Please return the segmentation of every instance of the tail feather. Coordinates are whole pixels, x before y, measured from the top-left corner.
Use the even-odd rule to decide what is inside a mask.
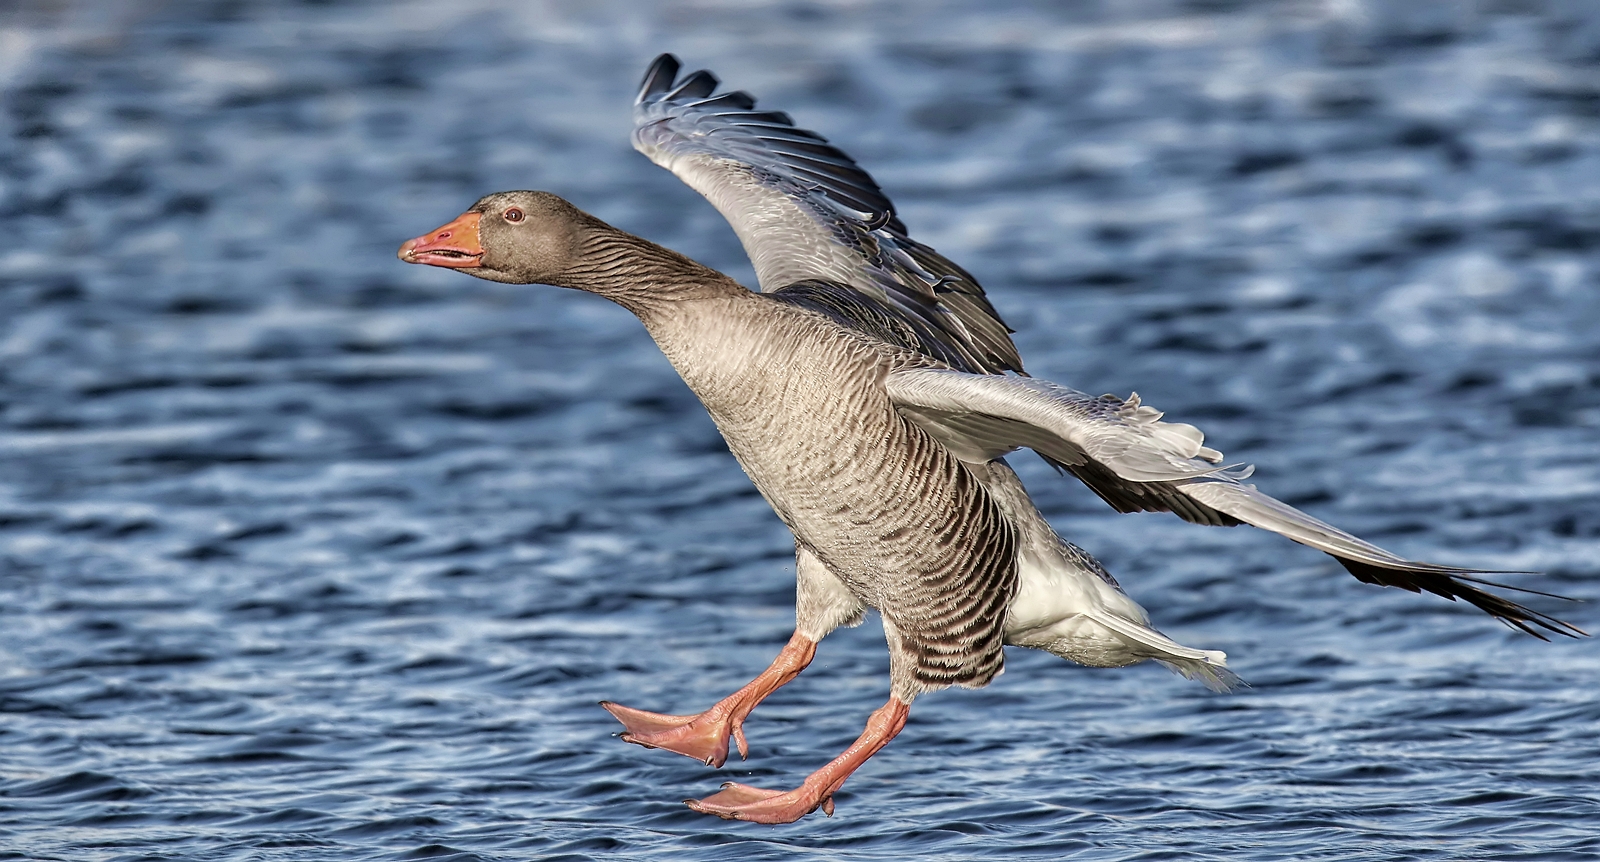
[[[1093,611],[1085,615],[1112,632],[1132,649],[1144,654],[1188,679],[1199,681],[1213,691],[1226,692],[1244,684],[1242,680],[1226,666],[1227,660],[1224,652],[1215,650],[1201,650],[1183,646],[1148,626],[1102,611]]]

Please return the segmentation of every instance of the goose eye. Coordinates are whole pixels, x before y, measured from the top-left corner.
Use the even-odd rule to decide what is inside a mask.
[[[520,208],[513,207],[506,209],[503,213],[503,217],[507,222],[516,223],[523,221],[525,216],[524,212]]]

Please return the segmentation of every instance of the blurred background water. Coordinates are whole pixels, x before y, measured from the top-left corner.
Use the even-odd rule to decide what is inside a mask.
[[[1529,585],[1589,597],[1600,569],[1600,8],[1585,0],[978,2],[6,2],[0,10],[0,860],[623,859],[1591,859],[1600,856],[1600,665],[1591,642],[1538,643],[1451,602],[1359,585],[1327,558],[1259,532],[1194,528],[1162,515],[1118,516],[1029,456],[1014,459],[1057,529],[1099,556],[1177,640],[1227,651],[1251,688],[1220,697],[1153,667],[1097,672],[1018,650],[995,686],[922,698],[905,733],[845,786],[836,817],[771,829],[701,818],[678,803],[731,779],[787,787],[851,741],[888,686],[881,632],[873,623],[829,638],[810,672],[770,700],[748,724],[753,758],[720,771],[620,743],[599,698],[671,712],[700,710],[763,668],[792,626],[792,546],[699,407],[631,317],[597,298],[545,288],[500,286],[396,262],[393,249],[494,189],[549,188],[605,219],[754,283],[736,239],[707,203],[629,149],[631,93],[648,60],[668,49],[827,135],[876,174],[917,236],[977,273],[1010,323],[1032,373],[1096,393],[1134,391],[1258,470],[1265,490],[1414,558],[1541,572]],[[1593,630],[1594,606],[1534,601]]]

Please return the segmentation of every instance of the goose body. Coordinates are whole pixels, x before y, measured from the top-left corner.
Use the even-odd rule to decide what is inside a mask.
[[[900,641],[905,660],[893,669],[896,690],[908,701],[923,685],[983,684],[999,671],[1002,627],[1007,603],[1015,590],[1015,532],[972,474],[929,435],[897,413],[884,385],[887,374],[920,358],[851,332],[817,313],[741,289],[726,302],[676,315],[670,324],[647,315],[646,327],[713,418],[739,463],[795,537],[797,546],[820,562],[806,574],[827,582],[817,588],[837,595],[841,585],[855,601],[848,620],[867,607],[879,610]],[[819,636],[844,619],[812,622]]]
[[[1026,376],[1004,325],[971,275],[910,238],[876,183],[842,153],[741,93],[714,95],[716,80],[703,71],[677,81],[677,62],[664,54],[646,75],[637,112],[636,146],[706,195],[732,222],[757,265],[759,293],[673,252],[618,230],[546,192],[500,192],[481,199],[457,220],[402,245],[400,258],[503,282],[552,284],[600,294],[633,312],[711,416],[735,458],[796,539],[796,633],[771,666],[746,686],[696,716],[660,714],[604,703],[626,728],[623,739],[722,766],[731,740],[746,754],[742,722],[762,699],[805,669],[822,637],[873,609],[881,614],[891,660],[890,695],[853,746],[786,793],[733,784],[690,806],[725,818],[780,823],[833,807],[832,797],[850,773],[898,733],[916,696],[948,686],[983,686],[1002,670],[1004,644],[1042,649],[1084,665],[1114,667],[1152,659],[1220,691],[1237,683],[1221,652],[1185,647],[1165,637],[1094,557],[1060,538],[1040,514],[1003,456],[1025,446],[1081,480],[1119,511],[1167,511],[1202,525],[1252,524],[1330,554],[1360,580],[1463,599],[1522,631],[1580,635],[1572,626],[1484,590],[1476,570],[1408,561],[1301,513],[1244,483],[1249,468],[1229,467],[1193,426],[1168,421],[1136,397],[1091,396]]]

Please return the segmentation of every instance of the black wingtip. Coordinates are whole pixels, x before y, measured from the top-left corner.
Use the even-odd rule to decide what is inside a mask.
[[[1570,601],[1568,597],[1500,584],[1475,577],[1476,571],[1441,566],[1425,567],[1420,563],[1414,568],[1389,568],[1334,556],[1352,575],[1364,583],[1396,587],[1413,592],[1428,592],[1454,601],[1460,599],[1487,613],[1508,626],[1545,641],[1549,640],[1541,630],[1569,638],[1588,637],[1588,633],[1574,625],[1473,586],[1468,582],[1488,585]]]
[[[712,112],[724,109],[743,113],[752,110],[756,103],[754,98],[744,91],[732,91],[720,95],[696,101],[692,105],[698,110]]]
[[[718,78],[707,70],[698,70],[688,76],[679,84],[663,97],[665,101],[693,100],[704,99],[713,93],[720,82]]]
[[[636,104],[640,104],[654,99],[669,91],[681,67],[679,60],[672,53],[664,53],[655,58],[648,68],[641,82]]]

